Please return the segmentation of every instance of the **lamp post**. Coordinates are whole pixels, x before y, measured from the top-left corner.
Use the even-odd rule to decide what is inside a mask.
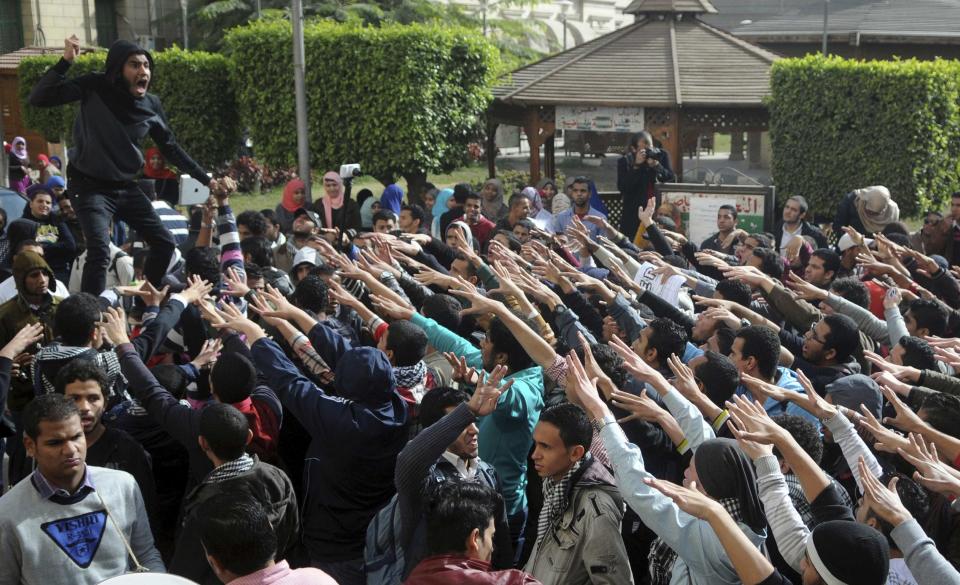
[[[307,201],[311,201],[311,183],[307,119],[307,105],[305,85],[305,48],[304,41],[302,0],[292,0],[291,13],[291,19],[293,23],[293,50],[295,94],[298,158],[298,167],[300,178],[304,183],[307,197]]]
[[[825,58],[828,54],[828,28],[829,8],[830,0],[824,0],[824,18],[823,22],[822,45],[822,54]]]
[[[482,26],[483,36],[487,36],[488,32],[487,23],[487,14],[488,0],[481,0],[480,3],[481,7],[482,19]]]
[[[555,5],[559,6],[561,12],[560,17],[563,28],[563,50],[567,50],[567,27],[566,23],[568,10],[573,6],[573,2],[570,0],[557,0]]]

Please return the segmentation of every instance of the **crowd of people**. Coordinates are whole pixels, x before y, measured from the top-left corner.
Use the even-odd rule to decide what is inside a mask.
[[[112,47],[106,77],[70,83],[63,76],[80,45],[68,38],[65,55],[31,94],[46,105],[83,99],[78,122],[92,124],[99,101],[132,108],[163,143],[157,153],[121,153],[151,167],[143,181],[104,179],[114,168],[88,151],[113,130],[99,127],[72,166],[53,221],[54,194],[31,183],[28,214],[7,227],[9,297],[0,307],[0,398],[7,470],[0,505],[0,584],[95,583],[129,572],[168,572],[201,584],[669,584],[940,585],[960,582],[960,515],[960,284],[954,244],[960,237],[960,192],[948,212],[930,211],[918,233],[910,233],[885,187],[866,187],[845,197],[828,234],[808,220],[808,202],[788,197],[773,233],[744,232],[734,205],[717,210],[717,232],[699,244],[684,237],[683,217],[658,208],[655,185],[672,177],[668,159],[648,134],[637,134],[619,166],[626,215],[613,227],[590,179],[578,175],[559,186],[548,179],[508,195],[498,179],[413,195],[392,184],[378,197],[363,189],[353,200],[337,172],[323,175],[323,196],[312,202],[302,180],[287,183],[277,209],[233,213],[233,181],[204,176],[212,197],[185,218],[163,201],[144,206],[147,191],[165,192],[162,153],[177,152],[155,102],[143,103],[152,63],[148,53],[128,44]],[[110,251],[85,260],[65,251],[70,204],[81,209],[81,235]],[[123,273],[103,261],[130,243],[133,258]],[[115,228],[131,218],[151,232],[142,239]],[[63,241],[48,242],[51,223]]]

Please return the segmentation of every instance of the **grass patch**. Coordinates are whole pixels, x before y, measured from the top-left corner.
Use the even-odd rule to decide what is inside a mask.
[[[282,196],[282,186],[257,194],[249,193],[239,193],[231,197],[231,206],[236,213],[251,210],[273,209],[280,203]],[[429,175],[427,179],[441,189],[454,186],[458,183],[464,182],[477,183],[487,178],[486,163],[482,165],[473,165],[458,169],[448,174]],[[386,187],[371,176],[363,176],[354,181],[351,197],[355,199],[355,195],[360,189],[368,188],[378,197]],[[313,197],[315,201],[322,197],[322,183],[317,177],[313,185]],[[397,183],[406,191],[406,181],[402,179]]]

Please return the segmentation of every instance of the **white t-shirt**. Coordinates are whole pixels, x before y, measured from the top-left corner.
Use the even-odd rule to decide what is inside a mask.
[[[802,223],[800,223],[795,231],[791,232],[787,230],[784,224],[783,232],[779,244],[779,254],[784,255],[787,247],[792,240],[796,236],[800,236],[802,231]]]

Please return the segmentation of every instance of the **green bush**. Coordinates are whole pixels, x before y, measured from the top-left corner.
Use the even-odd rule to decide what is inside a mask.
[[[150,91],[160,97],[168,119],[181,145],[197,162],[209,168],[219,167],[234,157],[239,144],[241,131],[235,95],[230,79],[230,63],[224,55],[173,48],[153,54],[156,68]],[[27,104],[27,98],[33,86],[48,68],[58,61],[57,55],[26,58],[19,66],[20,96],[26,126],[39,132],[50,142],[59,142],[62,136],[71,142],[73,122],[78,108],[77,104],[59,108],[37,108]],[[69,70],[68,77],[104,70],[106,53],[102,51],[80,56]]]
[[[832,216],[841,197],[853,189],[878,184],[887,186],[900,207],[902,216],[912,216],[932,206],[942,206],[959,185],[957,172],[960,152],[960,63],[953,61],[856,61],[833,57],[809,56],[804,58],[779,60],[771,73],[770,132],[773,151],[773,176],[781,200],[796,194],[806,197],[815,213]]]
[[[306,76],[311,167],[318,169],[336,169],[343,163],[360,162],[364,172],[387,184],[403,175],[411,186],[424,180],[427,172],[446,172],[466,162],[467,147],[490,100],[498,58],[495,48],[472,30],[434,25],[387,25],[377,28],[318,21],[305,26]],[[256,22],[229,32],[225,43],[234,63],[234,80],[243,119],[249,121],[257,157],[272,165],[293,165],[297,159],[292,53],[292,32],[289,22]]]

